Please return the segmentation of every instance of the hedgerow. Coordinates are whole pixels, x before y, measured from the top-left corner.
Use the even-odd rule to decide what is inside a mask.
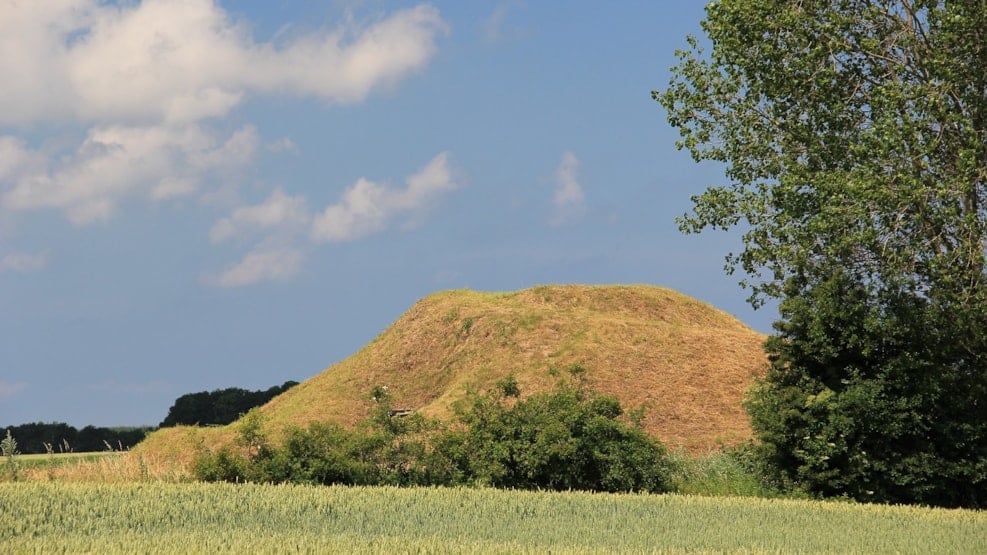
[[[472,394],[450,423],[442,423],[414,415],[394,417],[385,388],[376,388],[372,394],[375,406],[370,417],[352,430],[328,423],[312,423],[306,428],[290,428],[281,443],[275,446],[262,434],[260,413],[250,412],[241,422],[238,444],[200,455],[194,465],[194,475],[201,480],[353,485],[448,486],[472,485],[519,489],[664,492],[669,488],[671,465],[667,450],[624,417],[624,410],[615,398],[591,393],[577,380],[560,383],[555,391],[521,398],[517,383],[510,377],[488,392]],[[571,370],[576,378],[582,369],[577,366]]]

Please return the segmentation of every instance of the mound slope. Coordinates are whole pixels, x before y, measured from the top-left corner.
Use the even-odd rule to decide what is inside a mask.
[[[465,397],[470,389],[484,390],[513,373],[524,395],[552,389],[558,381],[549,371],[582,365],[589,388],[618,397],[626,409],[646,406],[645,429],[671,447],[682,446],[691,451],[742,441],[750,437],[749,421],[740,405],[748,386],[767,369],[762,336],[728,314],[673,290],[649,286],[565,286],[540,286],[511,293],[486,293],[463,290],[441,292],[424,298],[360,351],[277,397],[260,409],[272,431],[327,420],[350,425],[366,417],[370,408],[369,393],[375,385],[387,386],[396,407],[408,407],[432,417],[448,417],[455,402]],[[231,433],[216,429],[217,438]]]

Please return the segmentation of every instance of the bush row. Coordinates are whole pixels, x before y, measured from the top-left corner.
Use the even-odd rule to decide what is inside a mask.
[[[385,389],[377,387],[372,394],[375,405],[370,418],[352,430],[323,422],[289,430],[280,445],[273,445],[262,432],[263,422],[256,411],[247,414],[241,423],[237,446],[201,453],[194,466],[195,476],[205,481],[237,481],[287,483],[370,485],[473,485],[524,489],[664,492],[669,489],[672,462],[665,448],[641,431],[639,420],[624,420],[624,412],[617,399],[590,393],[579,383],[562,383],[554,392],[530,395],[522,400],[514,378],[507,378],[493,391],[473,395],[456,410],[456,417],[445,425],[416,414],[397,417]]]

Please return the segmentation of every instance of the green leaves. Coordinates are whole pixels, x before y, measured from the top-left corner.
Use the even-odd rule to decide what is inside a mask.
[[[640,430],[634,429],[617,419],[624,413],[617,399],[589,395],[580,388],[562,384],[556,392],[539,394],[511,402],[506,395],[487,394],[474,397],[470,406],[461,411],[459,418],[466,429],[461,436],[465,446],[459,460],[462,475],[472,482],[490,486],[526,489],[621,491],[664,491],[668,489],[669,465],[665,450]],[[583,368],[570,369],[576,379]]]
[[[714,160],[725,164],[725,181],[693,199],[694,209],[677,221],[684,232],[743,227],[743,251],[727,256],[727,270],[742,269],[755,307],[772,297],[781,301],[777,335],[766,344],[773,370],[748,404],[756,431],[785,477],[820,493],[850,495],[861,499],[983,506],[987,501],[987,274],[987,6],[980,2],[862,0],[796,1],[723,0],[709,4],[703,27],[711,44],[708,54],[690,37],[667,89],[653,93],[696,161]]]
[[[711,3],[704,26],[713,48],[708,56],[691,37],[667,89],[653,93],[683,137],[678,146],[689,149],[695,159],[725,162],[728,182],[694,198],[694,212],[679,219],[682,229],[689,232],[746,224],[755,230],[744,235],[746,251],[729,262],[760,279],[750,282],[755,296],[778,296],[780,284],[800,268],[835,259],[869,274],[910,273],[926,285],[940,278],[929,261],[948,252],[982,275],[984,216],[985,120],[987,113],[983,48],[969,38],[975,23],[987,24],[984,10],[932,2],[919,10],[909,4],[858,0],[818,3],[731,1]],[[962,11],[961,24],[945,16]]]
[[[489,393],[472,397],[470,406],[461,408],[457,421],[445,427],[417,416],[390,417],[384,389],[376,389],[373,396],[380,403],[372,416],[354,431],[329,424],[312,423],[308,428],[287,430],[282,445],[272,447],[260,433],[259,414],[252,410],[241,427],[240,452],[226,449],[199,455],[193,472],[200,479],[212,481],[366,485],[476,485],[520,489],[529,489],[662,492],[668,489],[670,465],[665,449],[643,432],[617,419],[624,413],[617,399],[590,395],[579,387],[564,385],[554,392],[517,399],[520,392],[514,379],[506,379]],[[577,382],[583,367],[573,367],[570,371]]]

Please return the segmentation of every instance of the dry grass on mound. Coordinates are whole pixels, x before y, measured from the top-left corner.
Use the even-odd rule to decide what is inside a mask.
[[[488,389],[501,379],[513,373],[524,394],[550,390],[557,384],[555,373],[576,364],[586,368],[585,378],[590,389],[618,397],[626,409],[646,407],[645,429],[671,447],[700,452],[721,444],[734,444],[750,438],[749,422],[740,404],[748,387],[766,368],[762,336],[728,314],[673,290],[647,286],[571,286],[542,286],[511,293],[483,293],[466,290],[441,292],[422,299],[363,349],[272,400],[261,409],[272,436],[289,426],[303,426],[312,421],[331,421],[351,425],[367,417],[370,406],[368,394],[375,385],[387,386],[396,407],[409,407],[431,417],[448,418],[456,402],[465,398],[468,391]],[[178,457],[190,445],[216,445],[230,442],[235,432],[229,428],[164,430],[153,434],[138,451],[165,457]]]

